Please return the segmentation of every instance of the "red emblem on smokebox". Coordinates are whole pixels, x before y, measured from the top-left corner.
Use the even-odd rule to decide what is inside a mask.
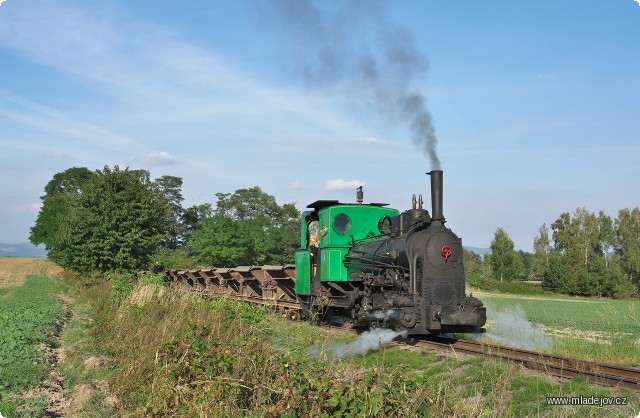
[[[443,246],[441,250],[441,253],[445,260],[448,260],[452,253],[452,250],[450,246]]]

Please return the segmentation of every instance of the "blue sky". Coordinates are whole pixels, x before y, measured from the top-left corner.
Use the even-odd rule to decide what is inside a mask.
[[[379,84],[391,94],[405,90],[423,95],[438,141],[436,150],[444,171],[444,216],[468,246],[487,247],[497,227],[506,229],[518,248],[530,251],[539,226],[552,223],[561,213],[581,207],[615,216],[619,209],[638,207],[640,167],[640,5],[633,0],[581,1],[352,1],[307,3],[302,1],[108,1],[4,0],[0,9],[0,242],[25,242],[36,218],[44,186],[56,173],[77,165],[93,169],[117,165],[148,169],[153,177],[172,175],[183,177],[184,206],[215,201],[215,194],[258,185],[281,203],[294,202],[300,210],[315,199],[355,200],[355,185],[365,184],[365,201],[386,202],[402,210],[409,207],[412,193],[424,193],[428,202],[430,161],[412,140],[411,122],[395,111],[393,100],[385,100],[357,77],[356,59],[369,54],[377,64]],[[411,74],[404,78],[406,68],[384,55],[384,46],[394,41],[411,53]],[[316,59],[323,48],[330,48],[338,62],[336,74],[317,76]],[[305,5],[313,14],[288,13]]]

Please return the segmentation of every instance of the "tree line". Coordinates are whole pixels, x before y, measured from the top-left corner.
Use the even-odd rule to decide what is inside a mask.
[[[204,265],[221,267],[228,266],[292,263],[299,238],[299,212],[293,203],[279,205],[274,198],[257,187],[236,190],[233,194],[217,192],[215,209],[211,203],[183,207],[182,182],[180,177],[162,176],[152,181],[148,171],[105,167],[101,170],[73,167],[54,175],[45,187],[40,211],[35,224],[31,229],[30,240],[34,245],[45,244],[50,259],[67,269],[81,273],[122,272],[145,268],[156,260],[170,268],[186,268]],[[534,240],[534,252],[515,251],[513,242],[503,228],[498,228],[491,243],[491,253],[483,257],[465,250],[465,264],[469,281],[486,280],[504,281],[539,280],[547,290],[574,295],[616,297],[637,296],[640,285],[640,209],[622,209],[615,220],[600,211],[597,215],[579,207],[573,214],[563,213],[549,226],[543,224]]]
[[[498,228],[491,243],[491,253],[485,255],[483,259],[477,254],[465,250],[465,261],[468,277],[471,282],[482,280],[508,281],[527,280],[541,281],[544,288],[551,291],[573,295],[607,297],[628,297],[638,295],[640,287],[640,208],[619,210],[617,218],[613,219],[602,211],[596,214],[580,207],[572,213],[564,212],[549,226],[543,224],[533,242],[534,253],[515,250],[513,242],[503,228]]]
[[[44,244],[50,259],[66,269],[84,274],[131,271],[144,268],[156,261],[173,268],[201,265],[222,266],[277,264],[289,262],[294,259],[294,249],[299,239],[299,213],[292,202],[279,206],[274,198],[257,187],[237,190],[234,194],[218,193],[215,210],[210,202],[183,208],[182,181],[180,177],[162,176],[152,181],[148,171],[105,167],[101,170],[92,171],[84,167],[73,167],[54,175],[45,187],[40,211],[30,234],[30,241],[35,245]]]

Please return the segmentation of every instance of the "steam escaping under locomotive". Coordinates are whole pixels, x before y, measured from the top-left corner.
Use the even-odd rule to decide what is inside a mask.
[[[379,324],[406,329],[409,334],[425,334],[447,332],[482,332],[486,321],[486,310],[481,301],[465,294],[465,279],[461,239],[445,225],[443,213],[443,173],[439,170],[430,171],[432,214],[423,208],[422,195],[413,197],[412,208],[401,213],[381,203],[363,204],[362,188],[358,188],[357,203],[341,203],[330,199],[313,202],[301,216],[300,246],[296,251],[295,266],[250,266],[188,270],[171,270],[167,272],[171,283],[186,282],[194,291],[204,294],[222,294],[246,301],[277,306],[290,317],[308,316],[360,326]]]

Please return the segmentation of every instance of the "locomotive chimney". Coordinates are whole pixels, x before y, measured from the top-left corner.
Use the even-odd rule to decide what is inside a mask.
[[[443,174],[442,170],[431,170],[433,171],[426,173],[431,176],[431,190],[432,212],[432,217],[433,221],[439,221],[444,224],[445,220],[443,213]]]

